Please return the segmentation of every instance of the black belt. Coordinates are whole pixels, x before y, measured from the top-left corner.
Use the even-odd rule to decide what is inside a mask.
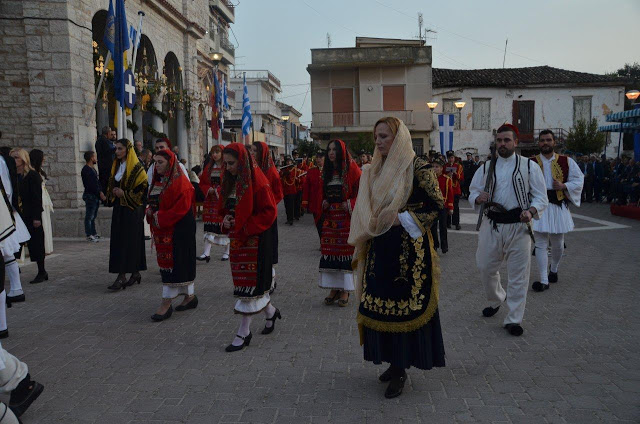
[[[558,199],[557,192],[556,190],[547,190],[548,202],[554,204],[558,206],[562,206],[563,204],[567,205],[568,204],[568,200],[566,195],[564,199],[560,200]]]
[[[487,211],[487,217],[495,224],[502,224],[521,223],[520,217],[522,210],[520,207],[503,212],[492,210]]]

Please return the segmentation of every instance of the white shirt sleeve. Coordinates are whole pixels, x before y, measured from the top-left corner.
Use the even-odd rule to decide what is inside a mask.
[[[186,167],[180,162],[179,164],[185,176],[189,179],[189,175],[187,169],[186,171]]]
[[[477,169],[472,179],[469,189],[470,194],[468,200],[471,206],[475,212],[479,211],[480,206],[475,204],[476,199],[484,189],[485,180],[484,175],[485,163]]]
[[[0,156],[0,161],[2,161],[2,164],[0,164],[0,177],[2,181],[8,199],[10,200],[12,196],[13,188],[11,184],[9,172],[8,167],[4,158]]]
[[[413,218],[409,212],[403,212],[398,214],[398,218],[400,222],[404,229],[408,232],[412,239],[416,239],[423,236],[422,232],[419,227],[415,222]]]
[[[148,181],[148,189],[151,189],[153,181],[153,173],[155,164],[153,162],[148,169],[147,171]]]
[[[569,199],[575,206],[579,207],[581,203],[581,194],[583,189],[584,181],[584,175],[580,169],[577,163],[572,159],[568,157],[569,167],[569,173],[567,181],[565,184],[566,185],[566,189],[565,193],[568,195]]]
[[[548,205],[548,199],[546,189],[546,183],[540,166],[534,162],[530,162],[529,191],[532,199],[531,202],[531,207],[536,207],[537,213],[534,219],[539,219],[541,215]]]

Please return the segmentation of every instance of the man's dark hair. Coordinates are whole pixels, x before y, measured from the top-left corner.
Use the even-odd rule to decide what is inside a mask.
[[[101,133],[103,135],[107,135],[111,132],[111,128],[108,126],[106,126],[102,128]]]
[[[191,170],[192,171],[196,174],[200,174],[201,171],[201,167],[198,165],[194,166]]]
[[[95,153],[94,151],[86,151],[83,156],[85,160],[85,162],[87,162],[92,158]]]
[[[555,142],[555,137],[553,132],[549,129],[545,129],[545,130],[540,131],[539,135],[539,139],[544,135],[551,135],[552,138]]]
[[[515,141],[518,137],[515,131],[511,127],[506,125],[503,125],[499,127],[496,133],[508,132],[512,132]]]

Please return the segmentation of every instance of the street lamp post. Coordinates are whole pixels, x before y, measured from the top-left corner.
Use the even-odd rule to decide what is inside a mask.
[[[462,101],[458,101],[453,103],[458,110],[458,112],[461,112],[462,109],[466,104],[466,102]],[[459,122],[461,127],[461,113],[460,114],[460,118]],[[450,146],[450,150],[453,150],[453,146]],[[454,126],[454,132],[455,130],[455,124]],[[454,133],[455,135],[455,132]]]
[[[432,123],[432,129],[435,129],[435,125],[433,123],[433,115],[434,111],[438,104],[438,102],[430,101],[432,102],[427,102],[427,106],[429,109],[431,113]],[[431,148],[431,143],[429,143],[429,147]]]
[[[629,90],[625,95],[628,99],[632,101],[633,109],[640,109],[640,102],[635,101],[640,97],[640,91],[636,90]],[[634,160],[636,161],[640,160],[640,132],[635,131],[634,136]],[[618,157],[620,157],[620,144],[619,142]]]
[[[282,121],[284,121],[284,129],[285,129],[284,133],[285,155],[288,155],[288,149],[287,130],[287,125],[290,118],[288,115],[285,115],[281,117]]]

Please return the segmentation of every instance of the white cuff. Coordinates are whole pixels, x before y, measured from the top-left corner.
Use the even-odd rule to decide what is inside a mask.
[[[404,229],[408,232],[412,239],[417,239],[423,235],[421,230],[412,217],[409,212],[403,212],[398,214],[398,218],[400,222]]]

